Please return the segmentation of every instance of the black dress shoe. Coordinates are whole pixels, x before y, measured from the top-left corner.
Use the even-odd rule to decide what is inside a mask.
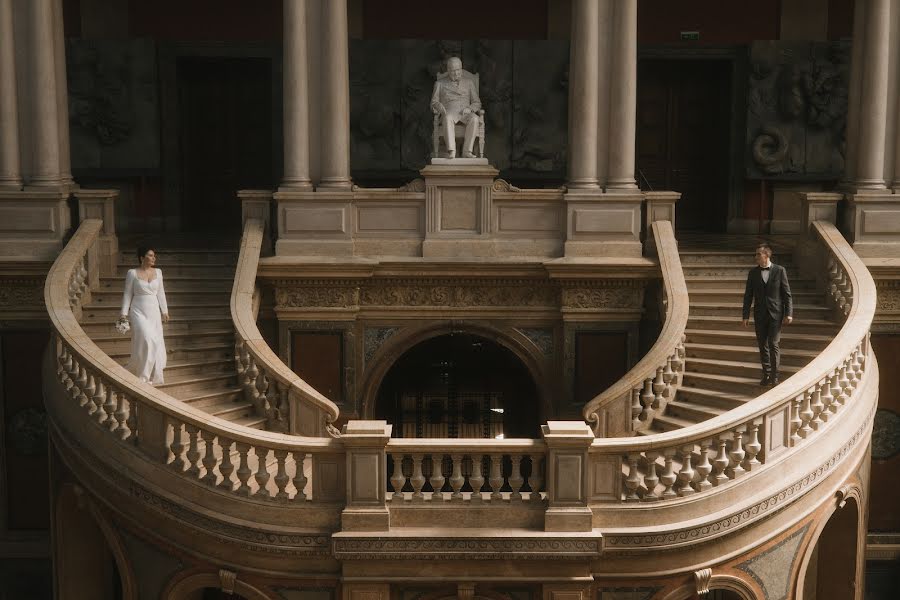
[[[772,377],[768,385],[775,386],[779,385],[780,381],[779,377],[776,375],[777,376]]]
[[[768,375],[764,375],[761,379],[759,383],[760,386],[766,386],[770,385],[770,379]]]

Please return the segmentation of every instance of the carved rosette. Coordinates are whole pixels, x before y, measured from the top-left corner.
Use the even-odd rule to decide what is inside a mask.
[[[631,280],[617,281],[610,280],[594,285],[576,285],[564,288],[562,292],[562,306],[564,310],[576,311],[633,310],[638,311],[642,310],[644,295],[644,282]]]

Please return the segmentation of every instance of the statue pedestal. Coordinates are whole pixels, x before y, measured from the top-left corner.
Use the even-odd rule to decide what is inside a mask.
[[[433,159],[433,163],[420,171],[425,180],[425,237],[422,247],[423,257],[485,257],[494,256],[496,252],[492,232],[492,185],[499,171],[488,164],[486,159]]]

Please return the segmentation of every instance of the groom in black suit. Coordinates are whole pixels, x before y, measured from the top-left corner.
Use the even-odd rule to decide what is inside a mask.
[[[760,386],[777,385],[779,381],[780,350],[779,345],[781,326],[792,323],[792,298],[786,270],[782,267],[771,262],[772,249],[767,245],[762,244],[756,248],[755,259],[758,266],[749,272],[744,293],[742,324],[745,327],[749,326],[750,309],[753,304],[755,329],[763,372]]]

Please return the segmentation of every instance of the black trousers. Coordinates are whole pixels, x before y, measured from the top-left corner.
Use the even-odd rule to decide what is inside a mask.
[[[780,349],[779,345],[782,323],[782,319],[772,319],[768,313],[754,315],[755,331],[759,349],[762,368],[766,376],[773,377],[777,376],[779,372],[780,360]]]

